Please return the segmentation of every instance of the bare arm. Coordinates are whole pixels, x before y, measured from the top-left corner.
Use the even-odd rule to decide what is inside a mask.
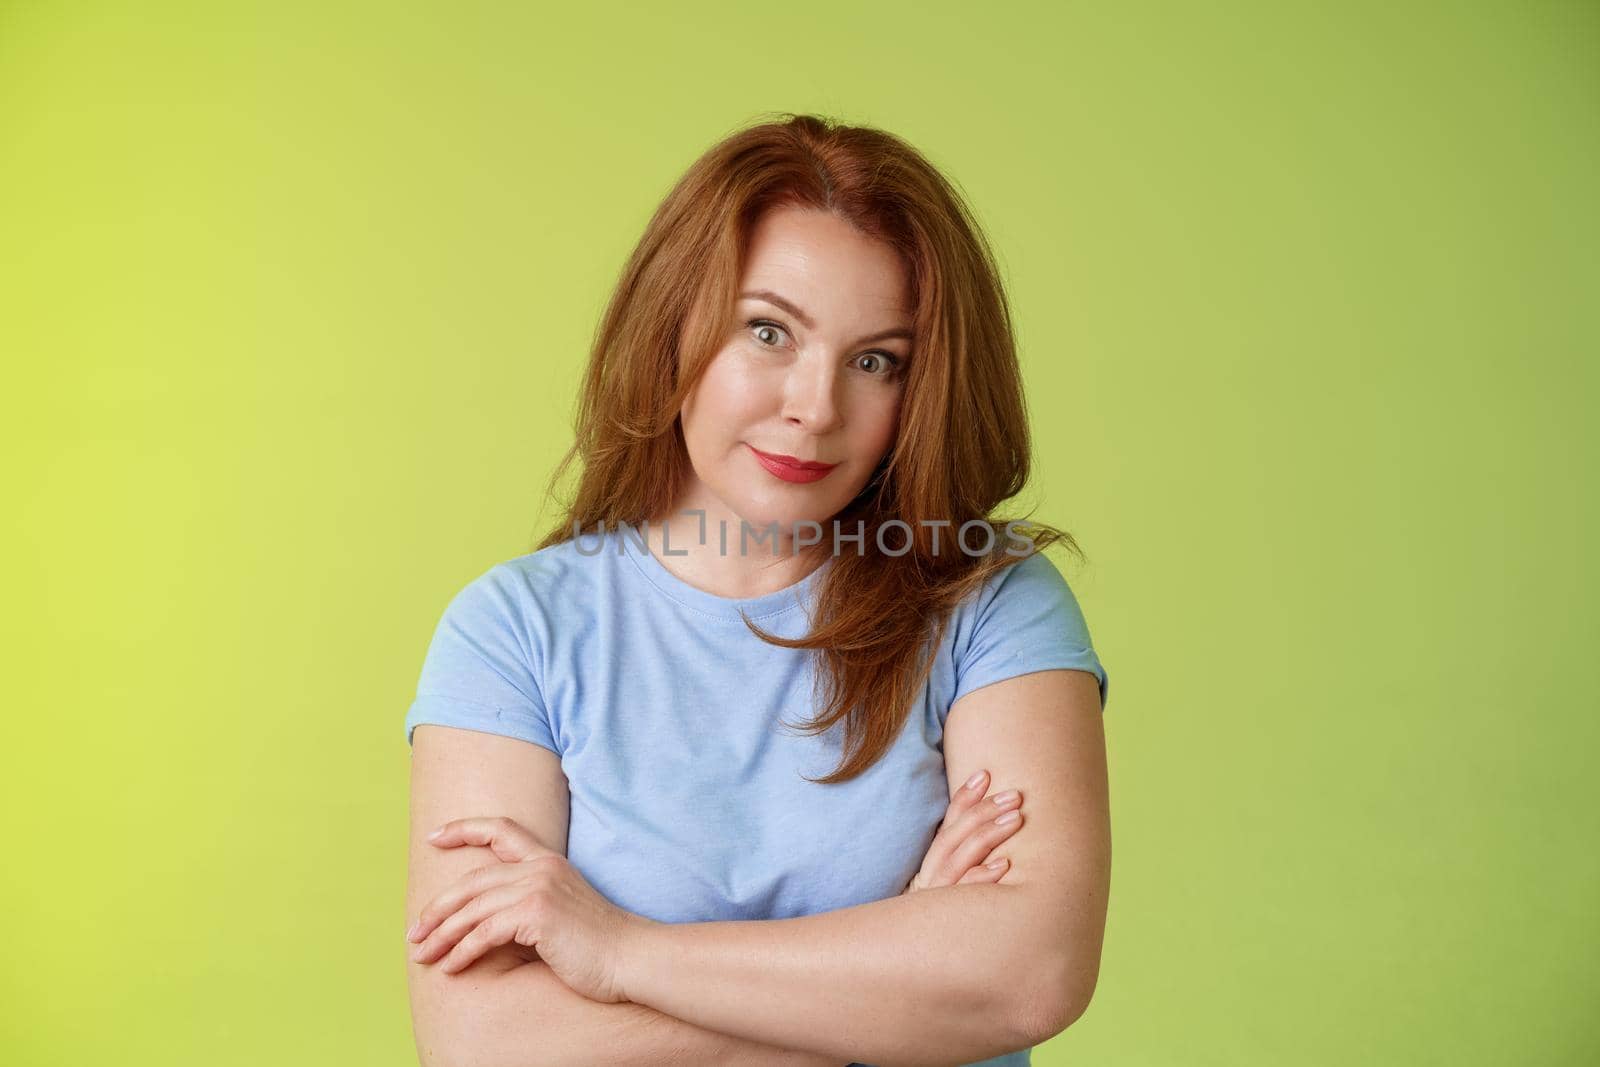
[[[1033,1045],[1063,1030],[1085,1010],[1097,979],[1109,889],[1110,833],[1101,706],[1093,675],[1077,670],[1046,670],[998,682],[965,695],[952,709],[946,726],[946,770],[954,787],[980,766],[1029,795],[1030,817],[1008,844],[1012,865],[996,884],[959,885],[791,919],[656,925],[642,929],[621,963],[620,985],[628,999],[711,1029],[780,1046],[804,1046],[880,1064],[964,1064]]]
[[[528,959],[514,947],[500,946],[457,974],[444,974],[437,967],[406,961],[414,1034],[422,1067],[453,1067],[458,1064],[510,1067],[568,1064],[638,1065],[723,1063],[756,1067],[839,1067],[849,1059],[792,1050],[715,1031],[638,1004],[600,1004],[575,993],[542,962]],[[570,796],[557,754],[523,740],[453,727],[421,725],[413,736],[407,923],[415,919],[425,903],[475,867],[498,861],[490,849],[473,846],[439,850],[422,839],[428,830],[452,819],[486,814],[511,816],[548,846],[565,854]]]
[[[605,1065],[609,1067],[658,1067],[663,1064],[727,1064],[742,1067],[838,1067],[849,1062],[839,1057],[786,1050],[709,1030],[636,1004],[600,1004],[575,993],[543,963],[518,960],[498,963],[487,956],[458,974],[438,976],[437,1008],[426,1027],[418,1022],[416,1031],[419,1059],[423,1067],[447,1067],[469,1063],[477,1067],[532,1067],[536,1065]]]
[[[644,929],[628,955],[620,984],[629,999],[695,1023],[752,1040],[811,1047],[886,1067],[897,1064],[965,1064],[1029,1047],[1041,1038],[1048,982],[1043,956],[1028,944],[1034,910],[1024,887],[994,884],[954,886],[791,919],[661,924]]]

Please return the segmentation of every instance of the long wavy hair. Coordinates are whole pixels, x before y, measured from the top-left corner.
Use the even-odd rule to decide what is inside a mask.
[[[896,249],[908,269],[914,294],[915,335],[896,439],[864,489],[833,518],[843,532],[865,531],[857,553],[839,552],[817,589],[810,630],[803,638],[781,638],[743,619],[753,633],[773,645],[814,650],[816,715],[792,728],[816,736],[845,720],[841,762],[821,783],[845,782],[870,768],[894,742],[921,692],[954,607],[996,573],[1055,542],[1084,558],[1071,535],[1042,523],[997,517],[994,509],[1023,490],[1030,471],[1030,433],[1008,304],[992,251],[956,188],[913,147],[887,131],[783,111],[728,136],[693,163],[656,210],[624,268],[595,335],[576,413],[574,442],[553,473],[547,491],[563,513],[561,522],[534,546],[536,551],[597,530],[647,524],[670,514],[691,473],[678,415],[685,398],[722,343],[735,304],[749,234],[766,210],[787,205],[824,209]],[[951,551],[952,537],[974,520],[991,526],[993,552]],[[560,502],[554,488],[575,459],[582,459],[581,475],[569,500]],[[1027,550],[1018,555],[1018,531],[1026,529]]]

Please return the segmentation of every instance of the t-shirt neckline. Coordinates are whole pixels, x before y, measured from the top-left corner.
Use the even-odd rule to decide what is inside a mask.
[[[642,576],[662,594],[697,611],[722,618],[738,620],[742,614],[754,621],[793,610],[805,601],[831,561],[827,560],[799,581],[778,590],[750,598],[727,598],[695,587],[674,574],[641,542],[646,531],[642,526],[626,530],[607,530],[608,551],[617,552],[617,541],[621,543],[621,554],[626,555]]]

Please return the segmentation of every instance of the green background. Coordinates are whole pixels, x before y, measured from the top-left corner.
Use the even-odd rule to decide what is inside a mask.
[[[0,5],[0,431],[5,434],[4,849],[0,1058],[9,1064],[410,1063],[403,938],[408,752],[401,727],[430,633],[449,596],[492,563],[523,553],[553,514],[539,492],[565,444],[586,348],[609,286],[659,198],[700,151],[765,111],[815,111],[901,133],[963,187],[998,250],[1014,302],[1036,437],[1037,481],[1022,503],[1081,538],[1090,564],[1065,565],[1113,681],[1107,717],[1115,843],[1112,902],[1099,990],[1086,1017],[1034,1054],[1037,1064],[1591,1064],[1600,1053],[1600,807],[1597,803],[1595,485],[1600,9],[1596,4],[961,4],[919,2],[876,6],[28,3]]]

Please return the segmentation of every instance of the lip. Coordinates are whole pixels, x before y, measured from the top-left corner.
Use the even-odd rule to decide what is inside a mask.
[[[747,445],[759,461],[769,472],[786,481],[799,483],[812,482],[822,478],[839,464],[828,464],[811,461],[803,461],[788,455],[766,453]]]

